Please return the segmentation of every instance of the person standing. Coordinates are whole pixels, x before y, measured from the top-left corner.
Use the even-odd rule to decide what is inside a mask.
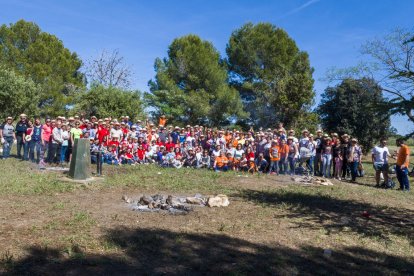
[[[61,146],[63,142],[62,132],[61,125],[61,121],[57,121],[56,123],[56,127],[53,129],[52,134],[52,140],[50,146],[50,151],[48,156],[49,160],[48,159],[49,163],[59,163],[61,159]]]
[[[45,159],[49,159],[44,157],[47,155],[46,154],[46,150],[48,155],[49,155],[49,146],[51,141],[51,137],[53,128],[52,123],[50,118],[46,118],[45,124],[42,127],[42,142],[43,150],[42,148],[43,155],[43,159],[40,160],[40,165],[44,166]]]
[[[358,167],[361,161],[362,153],[361,149],[356,138],[352,138],[351,141],[351,145],[348,150],[348,161],[350,165],[351,171],[351,181],[354,182],[356,181],[356,177],[358,173]]]
[[[376,187],[380,187],[380,179],[381,171],[383,174],[385,183],[388,183],[388,171],[389,167],[388,162],[388,158],[390,155],[389,151],[386,145],[388,141],[384,138],[380,140],[380,144],[372,149],[372,158],[373,166],[375,170],[376,174],[375,176],[376,182]]]
[[[43,150],[42,129],[42,125],[40,124],[40,120],[39,118],[35,118],[32,134],[32,137],[29,143],[29,157],[30,161],[35,162],[35,151],[36,153],[36,163],[39,163],[41,159],[42,161],[43,159]]]
[[[13,118],[11,117],[7,117],[6,122],[2,127],[1,137],[1,141],[3,145],[3,159],[5,159],[9,158],[11,149],[13,144],[16,140],[15,128],[14,127],[12,123],[13,122]]]
[[[316,132],[315,145],[315,149],[314,168],[314,175],[317,176],[321,176],[322,174],[322,161],[321,163],[322,157],[323,138],[322,134],[323,136],[322,130],[318,129]]]
[[[400,186],[399,190],[405,191],[409,191],[410,189],[408,174],[409,158],[410,152],[409,148],[405,143],[404,139],[400,138],[401,139],[397,139],[396,144],[399,148],[400,147],[397,155],[396,170],[397,178],[399,182]]]
[[[17,158],[19,159],[23,159],[24,161],[25,156],[28,156],[28,147],[24,145],[26,144],[25,137],[28,126],[27,119],[27,115],[25,114],[21,114],[20,117],[20,121],[16,124],[16,128],[17,150]],[[23,157],[21,151],[23,147]]]
[[[67,127],[66,125],[62,125],[62,135],[61,135],[63,140],[61,146],[60,160],[59,160],[61,165],[63,165],[66,159],[67,150],[68,148],[70,135],[67,129]]]

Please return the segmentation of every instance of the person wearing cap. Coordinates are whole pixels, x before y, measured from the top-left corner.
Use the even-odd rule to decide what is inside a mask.
[[[410,185],[408,175],[408,169],[409,163],[410,151],[409,147],[405,144],[404,138],[400,138],[396,140],[396,144],[399,149],[397,156],[396,165],[396,170],[397,178],[399,182],[400,186],[399,190],[408,192],[410,189]]]
[[[89,136],[88,137],[94,140],[96,136],[96,132],[94,128],[93,129],[93,124],[90,122],[89,121],[86,125],[86,129],[85,127],[82,131],[83,135],[85,135],[85,133],[89,133]]]
[[[194,149],[193,147],[189,147],[186,153],[183,157],[183,166],[186,167],[190,167],[192,168],[196,166],[197,162],[196,154]]]
[[[26,143],[25,138],[26,133],[28,126],[27,119],[27,115],[25,114],[21,114],[20,116],[20,120],[16,125],[15,129],[16,133],[17,149],[17,158],[24,160],[28,159],[28,143]],[[22,147],[23,149],[23,156],[22,153]]]
[[[180,133],[180,129],[177,125],[172,132],[170,134],[171,141],[173,144],[177,144],[179,143]]]
[[[110,137],[111,139],[115,137],[119,140],[117,141],[121,141],[121,140],[123,136],[123,132],[120,128],[120,123],[118,122],[117,121],[114,125],[114,129],[113,127],[110,131]]]
[[[15,129],[12,123],[14,118],[10,117],[6,117],[6,121],[2,126],[1,137],[1,141],[3,145],[3,159],[6,159],[10,157],[10,152],[13,144],[16,140],[16,138]]]
[[[348,150],[348,163],[350,164],[351,174],[352,179],[350,180],[355,183],[358,173],[358,169],[359,165],[361,162],[362,152],[361,148],[358,144],[358,140],[356,138],[352,138],[351,141],[351,145]]]

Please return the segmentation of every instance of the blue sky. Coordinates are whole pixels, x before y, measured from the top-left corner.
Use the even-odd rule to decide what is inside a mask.
[[[0,0],[0,24],[7,24],[23,19],[36,22],[43,31],[53,33],[61,39],[67,48],[78,53],[83,60],[92,58],[104,49],[109,50],[118,49],[131,66],[134,73],[133,87],[142,91],[148,91],[147,83],[154,75],[153,65],[155,58],[166,56],[167,48],[174,38],[191,33],[196,34],[206,40],[211,41],[224,57],[228,39],[232,31],[247,22],[270,22],[286,30],[297,43],[300,49],[309,52],[311,64],[315,69],[315,90],[317,95],[316,102],[319,102],[319,96],[328,84],[321,80],[327,69],[333,66],[344,67],[355,65],[361,57],[359,50],[361,44],[365,41],[384,34],[397,27],[414,28],[414,1],[406,0],[292,0],[279,1],[215,0],[171,1],[93,0],[62,0],[58,1],[46,0]],[[405,117],[393,117],[393,124],[403,135],[414,129]]]

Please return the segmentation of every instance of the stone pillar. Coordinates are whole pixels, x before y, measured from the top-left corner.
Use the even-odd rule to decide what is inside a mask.
[[[89,139],[76,139],[72,151],[72,157],[70,165],[69,176],[70,177],[76,180],[84,180],[90,177],[90,172],[89,165],[91,164],[90,149],[90,143]]]

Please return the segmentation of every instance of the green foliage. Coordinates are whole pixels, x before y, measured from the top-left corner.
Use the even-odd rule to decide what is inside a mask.
[[[131,91],[113,87],[105,87],[102,85],[93,85],[88,91],[81,93],[78,97],[73,111],[79,114],[82,114],[88,117],[93,115],[99,118],[110,117],[119,118],[119,117],[128,115],[133,119],[143,112],[141,97],[141,93],[138,91]]]
[[[313,85],[314,81],[312,77],[313,70],[310,66],[309,58],[307,53],[299,50],[296,44],[285,31],[269,23],[260,23],[256,25],[248,23],[232,33],[226,50],[228,57],[228,64],[232,83],[239,91],[245,103],[245,108],[252,112],[250,122],[261,126],[274,126],[280,121],[288,125],[294,125],[301,114],[308,111],[312,103],[314,96]]]
[[[390,116],[389,112],[384,112],[380,107],[384,102],[381,87],[372,79],[362,78],[364,79],[346,79],[338,85],[334,87],[328,87],[322,95],[322,99],[318,109],[323,127],[329,132],[336,132],[341,135],[345,133],[357,138],[362,146],[365,153],[372,148],[374,142],[388,135],[388,131],[390,127]]]
[[[360,61],[356,66],[342,69],[332,68],[327,72],[326,79],[330,81],[334,81],[343,80],[349,78],[359,79],[365,77],[375,79],[381,87],[387,97],[388,101],[383,106],[384,111],[408,117],[408,120],[414,123],[414,30],[396,29],[383,37],[370,40],[363,44],[361,48],[361,52],[365,60]],[[406,136],[412,136],[413,133]]]
[[[31,79],[26,79],[25,77],[17,75],[14,71],[6,69],[4,66],[0,66],[0,120],[2,120],[8,116],[17,116],[22,113],[25,113],[33,115],[38,115],[39,110],[36,104],[38,100],[41,91],[39,86],[34,83]]]
[[[73,97],[79,90],[78,88],[84,86],[84,76],[79,70],[82,64],[76,53],[70,52],[56,36],[41,31],[37,24],[21,20],[13,24],[0,26],[0,62],[20,75],[29,77],[36,83],[42,87],[37,104],[44,114],[57,115],[64,111],[67,104],[70,104]]]
[[[227,72],[225,67],[220,61],[220,57],[218,52],[210,42],[202,41],[197,35],[190,35],[175,39],[169,47],[168,54],[168,58],[160,59],[156,59],[155,64],[156,78],[149,83],[151,93],[145,94],[145,99],[147,104],[155,108],[153,115],[158,116],[164,113],[172,121],[195,124],[224,125],[228,124],[231,119],[236,116],[243,117],[247,115],[242,111],[242,104],[238,92],[234,89],[229,87],[227,83]]]

